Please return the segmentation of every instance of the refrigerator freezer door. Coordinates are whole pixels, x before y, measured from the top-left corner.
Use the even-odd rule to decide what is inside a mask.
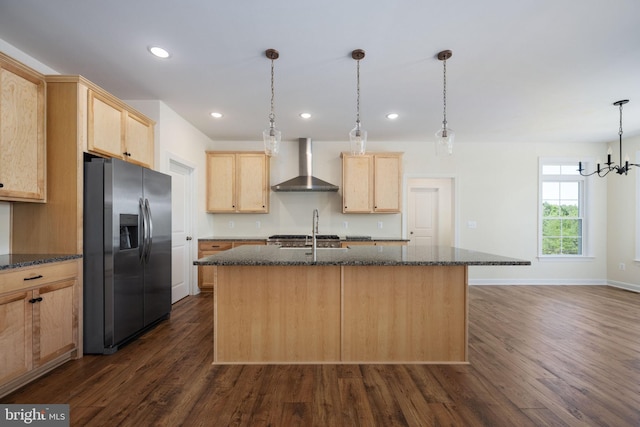
[[[106,195],[111,194],[111,200],[105,196],[105,218],[110,218],[112,224],[105,224],[105,283],[107,287],[112,286],[113,302],[113,342],[105,344],[118,344],[144,327],[144,320],[141,308],[144,302],[144,287],[143,280],[144,269],[139,256],[139,248],[128,248],[120,246],[120,219],[132,215],[138,216],[138,242],[143,240],[141,223],[143,212],[140,211],[139,201],[142,191],[143,172],[141,167],[121,161],[113,161],[104,165],[108,173],[104,175],[110,178],[105,182],[111,186],[111,191],[105,191]]]

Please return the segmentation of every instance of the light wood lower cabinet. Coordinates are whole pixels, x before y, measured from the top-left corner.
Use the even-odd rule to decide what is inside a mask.
[[[281,363],[467,363],[467,267],[463,265],[421,266],[345,266],[331,265],[281,266],[217,265],[213,315],[214,364]]]
[[[81,287],[80,283],[81,271],[81,259],[43,265],[8,270],[0,273],[0,396],[5,395],[29,382],[67,361],[81,356]]]
[[[198,246],[198,258],[200,258],[216,254],[243,245],[266,245],[266,240],[257,240],[255,241],[199,241]],[[198,266],[198,286],[201,291],[208,292],[212,292],[213,290],[215,271],[215,266]]]

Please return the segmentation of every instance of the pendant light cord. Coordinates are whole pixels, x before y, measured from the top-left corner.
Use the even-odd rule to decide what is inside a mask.
[[[360,126],[360,60],[357,60],[357,109],[356,124],[359,129]]]
[[[274,109],[274,99],[275,95],[274,86],[274,59],[271,59],[271,101],[269,118],[271,126],[272,128],[274,125],[275,118]]]
[[[443,62],[443,128],[447,128],[446,111],[446,61],[447,63],[446,58]]]
[[[623,103],[620,103],[619,108],[619,150],[620,150],[619,154],[620,160],[619,164],[622,165],[622,138],[623,132],[622,117]]]

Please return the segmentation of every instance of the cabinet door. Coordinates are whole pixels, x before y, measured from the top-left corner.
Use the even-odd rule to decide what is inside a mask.
[[[237,170],[236,175],[236,196],[237,204],[236,208],[238,212],[249,213],[267,213],[269,192],[268,186],[269,178],[268,158],[265,154],[255,153],[238,153],[236,163]]]
[[[365,155],[343,155],[343,213],[368,213],[373,211],[373,161],[371,156]]]
[[[231,153],[207,153],[207,196],[206,203],[208,212],[235,212],[236,208],[235,195],[235,154]]]
[[[132,162],[152,169],[154,165],[154,154],[153,125],[139,117],[131,113],[126,113],[126,119],[125,142],[125,148],[124,152],[127,160]]]
[[[374,204],[373,208],[374,212],[401,212],[400,200],[401,188],[401,157],[396,154],[376,154],[374,157]]]
[[[232,248],[234,243],[230,242],[225,242],[223,241],[219,242],[203,241],[199,243],[198,254],[198,258],[200,258],[219,253]],[[212,291],[213,289],[215,270],[215,266],[198,266],[198,285],[201,290],[206,291]]]
[[[34,298],[40,300],[34,306],[34,359],[37,367],[77,347],[78,332],[74,321],[78,316],[74,311],[75,291],[75,279],[71,279],[45,286],[34,291]]]
[[[0,61],[0,200],[32,200],[43,201],[45,197],[45,152],[44,129],[44,82],[24,73],[19,70],[7,69],[4,63]]]
[[[88,114],[88,130],[87,145],[88,151],[114,158],[123,159],[124,115],[124,111],[118,106],[113,103],[107,98],[89,89],[88,94],[88,101],[89,105]]]
[[[32,367],[32,305],[29,301],[32,295],[32,291],[22,291],[0,298],[0,385],[29,371]]]

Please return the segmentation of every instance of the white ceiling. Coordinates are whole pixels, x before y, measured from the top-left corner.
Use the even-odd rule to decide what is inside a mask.
[[[327,0],[321,1],[297,0],[209,0],[0,0],[0,38],[63,74],[81,74],[124,100],[160,99],[213,140],[261,140],[261,132],[268,125],[270,64],[263,51],[275,47],[281,55],[275,62],[276,123],[286,141],[308,136],[316,140],[345,140],[355,121],[356,62],[350,56],[352,49],[363,48],[367,55],[361,62],[361,120],[372,141],[432,141],[442,121],[442,62],[434,58],[439,51],[451,48],[454,57],[447,61],[447,119],[456,134],[456,142],[600,142],[617,140],[618,110],[611,103],[624,98],[632,101],[624,107],[624,136],[640,135],[640,0],[453,0],[433,2],[422,0]],[[173,54],[169,59],[160,60],[147,53],[149,45],[161,45]],[[212,110],[224,113],[223,119],[214,120],[208,115]],[[387,112],[397,112],[401,116],[393,122],[385,118]],[[297,115],[306,110],[314,116],[305,122]]]

